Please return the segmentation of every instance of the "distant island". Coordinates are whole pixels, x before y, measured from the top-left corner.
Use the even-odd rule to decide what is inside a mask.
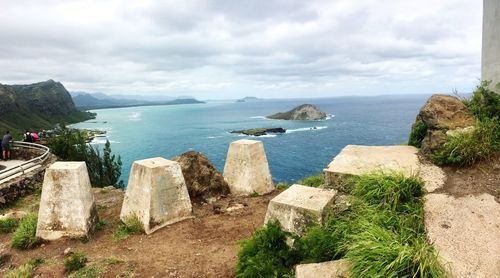
[[[242,130],[238,130],[232,131],[229,133],[238,134],[242,134],[252,136],[260,136],[267,135],[270,133],[285,133],[286,131],[287,130],[280,127],[277,128],[257,128]]]
[[[280,112],[266,117],[269,119],[290,120],[310,121],[315,120],[323,120],[327,118],[327,114],[319,110],[317,106],[310,104],[304,104],[296,107],[289,111],[285,112]]]
[[[245,97],[241,99],[236,100],[237,103],[248,102],[253,102],[258,101],[263,99],[261,99],[256,97],[248,96],[249,97]]]
[[[69,124],[83,121],[95,118],[95,114],[78,110],[75,105],[69,93],[61,83],[52,80],[26,85],[10,85],[0,84],[0,110],[2,114],[0,122],[0,131],[10,130],[16,138],[27,129],[34,131],[38,131],[42,129],[50,129],[59,123],[64,123]]]
[[[92,94],[81,92],[77,93],[73,93],[72,97],[76,107],[81,110],[101,109],[110,108],[116,108],[131,107],[142,106],[165,105],[188,104],[194,104],[205,103],[203,102],[190,97],[175,98],[170,100],[142,100],[126,98],[116,98],[100,93]]]

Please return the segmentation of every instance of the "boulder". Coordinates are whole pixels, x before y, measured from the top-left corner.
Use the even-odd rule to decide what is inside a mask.
[[[416,118],[415,122],[412,126],[409,142],[409,144],[421,148],[422,154],[429,156],[442,147],[446,139],[446,131],[470,127],[474,125],[475,121],[474,117],[461,100],[456,97],[445,95],[432,95],[422,108]]]
[[[227,157],[224,169],[224,177],[229,185],[231,193],[237,195],[250,195],[256,193],[262,195],[270,192],[274,190],[274,187],[263,143],[260,141],[242,139],[231,143],[227,155]]]
[[[183,154],[172,159],[180,164],[191,200],[200,200],[206,202],[210,199],[217,198],[229,194],[229,187],[223,176],[209,160],[206,156],[201,153],[192,151]]]
[[[349,262],[345,259],[340,259],[340,260],[318,263],[300,264],[295,267],[295,278],[310,278],[312,277],[317,278],[345,278],[349,277]]]
[[[132,217],[137,217],[139,221],[143,224],[144,231],[149,234],[169,224],[184,220],[192,217],[192,208],[186,184],[179,163],[159,157],[141,160],[134,162],[130,173],[129,180],[120,215],[121,220],[125,222]]]
[[[283,230],[296,234],[300,236],[304,234],[309,226],[317,224],[322,225],[327,216],[327,213],[331,212],[335,202],[336,191],[310,187],[294,184],[274,198],[269,203],[265,218],[265,223],[272,221],[278,221]]]
[[[98,220],[97,212],[91,187],[90,181],[85,162],[56,162],[46,170],[42,189],[36,234],[36,236],[46,240],[54,240],[63,237],[72,237],[77,238],[84,237],[88,237],[93,230]]]

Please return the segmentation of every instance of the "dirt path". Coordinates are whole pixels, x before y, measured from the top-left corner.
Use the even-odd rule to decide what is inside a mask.
[[[85,253],[89,259],[88,265],[92,265],[101,270],[99,277],[233,277],[239,248],[237,241],[243,239],[249,238],[256,228],[262,226],[268,202],[276,193],[260,197],[237,198],[233,197],[223,198],[214,205],[194,205],[195,218],[174,224],[159,230],[151,235],[133,235],[123,241],[116,241],[113,235],[119,224],[119,214],[123,197],[123,192],[116,190],[109,191],[97,189],[95,194],[100,217],[108,222],[102,230],[97,232],[92,240],[86,243],[75,240],[65,239],[47,243],[36,249],[28,251],[8,250],[9,256],[4,262],[0,271],[0,277],[10,267],[14,267],[24,263],[31,258],[43,258],[45,263],[35,271],[35,277],[65,277],[63,262],[65,249],[69,247],[74,251]],[[0,235],[0,242],[9,245],[11,235]]]
[[[426,196],[425,211],[425,222],[429,240],[432,242],[454,277],[500,277],[500,160],[500,156],[496,156],[492,161],[482,162],[468,168],[459,168],[447,167],[443,169],[447,177],[445,182]]]

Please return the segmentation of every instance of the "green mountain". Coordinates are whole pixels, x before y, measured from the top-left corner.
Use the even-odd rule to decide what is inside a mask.
[[[36,131],[43,129],[51,129],[58,123],[73,123],[94,118],[96,114],[77,110],[69,93],[61,83],[51,80],[27,85],[8,85],[0,84],[0,133],[3,134],[6,130],[10,130],[13,135],[18,138],[24,129]]]

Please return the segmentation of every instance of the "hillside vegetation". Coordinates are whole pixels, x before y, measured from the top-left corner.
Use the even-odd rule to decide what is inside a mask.
[[[27,85],[8,85],[0,84],[0,109],[1,113],[0,120],[0,130],[2,135],[5,130],[10,130],[15,136],[25,130],[28,129],[36,131],[42,129],[48,129],[53,128],[56,123],[73,123],[90,119],[94,117],[94,114],[77,110],[69,93],[61,83],[51,80]]]

